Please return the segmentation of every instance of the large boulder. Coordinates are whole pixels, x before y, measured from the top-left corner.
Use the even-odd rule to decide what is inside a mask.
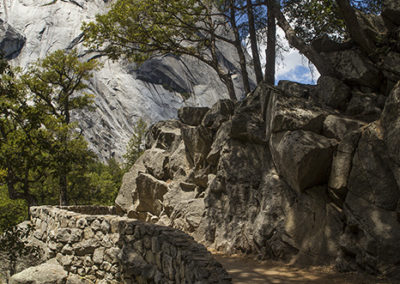
[[[222,148],[215,175],[209,175],[209,182],[206,191],[205,201],[206,215],[205,219],[200,226],[197,236],[203,241],[209,242],[210,246],[229,252],[233,252],[239,250],[251,252],[252,244],[246,242],[243,237],[252,233],[252,223],[247,221],[255,217],[259,209],[257,200],[260,196],[260,186],[262,182],[263,173],[269,160],[267,158],[267,151],[264,145],[252,143],[244,143],[240,141],[232,139],[228,139]]]
[[[339,238],[342,232],[343,225],[342,214],[339,209],[330,203],[328,197],[325,192],[324,188],[318,187],[311,189],[305,194],[298,195],[291,190],[280,177],[273,171],[266,176],[262,186],[263,196],[260,203],[260,211],[253,223],[253,232],[252,236],[255,244],[255,250],[259,255],[259,257],[286,260],[300,265],[333,264],[336,257],[339,245]]]
[[[367,124],[363,122],[355,119],[353,119],[337,115],[328,115],[323,123],[323,132],[322,130],[323,135],[329,138],[334,138],[338,140],[342,140],[346,134],[358,129]]]
[[[207,162],[211,165],[216,166],[218,163],[220,157],[220,153],[229,137],[231,133],[232,123],[231,121],[225,121],[218,130],[213,141],[213,143],[209,152],[207,156]]]
[[[38,266],[31,267],[19,273],[13,275],[10,279],[10,284],[62,284],[66,282],[68,274],[67,273],[60,264],[58,264],[57,260],[53,259]]]
[[[206,113],[203,119],[202,124],[203,126],[208,127],[215,130],[219,128],[221,124],[229,119],[233,115],[234,111],[234,103],[230,100],[220,100],[212,106],[210,110]]]
[[[134,192],[136,191],[136,180],[139,175],[146,172],[146,168],[143,163],[144,157],[145,159],[146,151],[135,163],[129,171],[123,176],[122,183],[121,187],[116,198],[115,203],[118,213],[126,213],[134,210],[133,205],[134,201],[132,197]]]
[[[205,206],[204,202],[204,198],[196,198],[197,194],[196,190],[189,190],[190,187],[186,187],[181,184],[174,187],[164,196],[165,202],[165,212],[168,216],[171,221],[171,225],[177,228],[189,233],[193,233],[199,226],[202,219],[204,215]]]
[[[205,167],[205,162],[206,158],[211,146],[213,137],[212,131],[205,127],[201,125],[197,127],[189,127],[189,126],[182,128],[182,137],[185,144],[186,154],[187,159],[192,166],[199,167]]]
[[[362,131],[352,162],[352,168],[347,182],[348,192],[345,199],[344,208],[347,221],[341,243],[342,253],[338,266],[343,269],[351,269],[355,266],[361,267],[369,272],[382,274],[400,279],[400,270],[398,264],[400,260],[399,252],[400,226],[398,215],[398,206],[400,198],[400,190],[396,180],[396,174],[399,170],[397,165],[393,164],[384,140],[383,130],[379,123],[373,123]]]
[[[345,84],[341,81],[335,78],[327,76],[322,76],[318,79],[318,83],[312,95],[317,98],[316,99],[324,104],[333,108],[343,110],[345,108],[350,96],[350,88]]]
[[[390,89],[388,90],[389,92],[400,79],[400,53],[391,51],[386,54],[382,61],[382,66],[383,72],[388,81],[388,86]]]
[[[291,187],[300,193],[308,188],[327,183],[330,171],[333,154],[337,144],[336,140],[327,138],[309,131],[297,130],[278,133],[273,135],[270,140],[270,144],[273,160],[280,175],[282,175]]]
[[[292,96],[300,98],[308,98],[313,91],[315,87],[316,86],[303,84],[286,80],[280,80],[278,83],[278,88],[287,96]]]
[[[349,190],[353,195],[360,196],[365,200],[371,203],[371,205],[379,207],[386,210],[395,210],[400,196],[400,192],[393,174],[391,164],[391,160],[389,155],[382,135],[383,129],[378,123],[373,123],[366,128],[363,132],[358,143],[357,149],[355,152],[352,164],[353,164],[349,179],[348,186]]]
[[[361,53],[354,49],[350,49],[342,51],[327,53],[326,55],[332,63],[333,67],[341,76],[347,84],[352,85],[364,86],[379,89],[381,83],[382,77],[379,70],[377,68],[368,58],[364,57]]]
[[[182,140],[179,145],[178,147],[173,153],[169,155],[168,172],[168,176],[172,179],[181,179],[181,178],[186,176],[190,170],[190,164],[188,160],[187,159],[186,150],[184,141]]]
[[[152,125],[146,135],[146,148],[148,149],[153,147],[165,150],[171,152],[175,151],[178,147],[181,139],[181,131],[182,123],[177,120],[169,120],[167,121],[162,121]]]
[[[165,150],[157,148],[151,148],[144,153],[142,158],[143,164],[146,169],[146,171],[157,179],[162,180],[167,180],[169,177],[168,167],[169,161],[169,156],[167,152]]]
[[[395,164],[400,165],[400,109],[400,80],[394,88],[386,102],[383,113],[382,114],[381,123],[384,130],[384,138],[387,149],[390,157],[394,162]],[[398,183],[400,187],[400,182],[398,182]]]
[[[193,126],[197,126],[200,125],[205,115],[210,109],[211,108],[205,107],[183,107],[178,110],[178,117],[182,123]]]
[[[162,212],[163,208],[162,202],[164,194],[168,192],[168,185],[164,182],[158,180],[152,176],[148,174],[140,173],[136,179],[136,190],[133,194],[133,200],[135,200],[133,208],[134,212],[147,212],[157,216]]]
[[[385,97],[376,93],[368,92],[354,91],[346,109],[346,113],[354,118],[368,122],[372,122],[376,120],[380,117],[385,100]]]
[[[359,139],[361,134],[360,130],[349,133],[343,137],[343,139],[338,146],[337,150],[334,155],[332,163],[331,171],[328,184],[330,196],[338,206],[342,206],[344,200],[345,200],[348,190],[347,186],[348,184],[348,180],[352,166],[354,154],[357,148]]]
[[[318,133],[322,132],[323,123],[329,112],[309,101],[299,98],[286,96],[276,91],[272,91],[269,97],[268,107],[266,111],[266,128],[267,138],[269,138],[271,134],[284,131],[302,130],[311,131]]]
[[[400,5],[398,1],[394,0],[387,0],[383,1],[383,8],[382,15],[385,20],[389,21],[394,24],[399,25],[400,25]]]
[[[230,136],[235,139],[245,142],[261,144],[266,144],[265,127],[265,106],[270,92],[269,87],[264,88],[257,88],[253,93],[249,95],[240,103],[236,109],[234,114],[231,119],[231,131]]]

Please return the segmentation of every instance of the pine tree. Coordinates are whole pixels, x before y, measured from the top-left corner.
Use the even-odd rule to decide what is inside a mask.
[[[85,109],[90,110],[92,102],[92,95],[82,92],[88,87],[86,81],[90,79],[92,71],[100,65],[95,61],[83,62],[79,61],[76,49],[67,54],[65,51],[57,50],[35,64],[29,68],[28,72],[22,76],[22,82],[27,88],[32,98],[36,108],[45,116],[42,122],[47,131],[47,137],[48,157],[53,175],[57,175],[60,195],[60,205],[68,205],[68,174],[72,169],[74,164],[82,163],[91,158],[92,156],[87,148],[87,144],[82,135],[82,131],[76,131],[79,125],[71,120],[72,111]]]
[[[125,165],[126,169],[128,169],[133,166],[133,165],[139,157],[143,154],[144,150],[144,142],[145,136],[147,129],[147,124],[141,117],[137,122],[133,128],[133,133],[131,138],[128,143],[126,153],[122,156],[125,160]]]

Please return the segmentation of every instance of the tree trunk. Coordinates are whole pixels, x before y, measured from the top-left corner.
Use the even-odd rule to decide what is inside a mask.
[[[266,57],[265,76],[265,80],[268,84],[275,85],[275,75],[276,55],[276,29],[275,16],[273,10],[273,3],[270,3],[274,0],[267,0],[267,42]]]
[[[64,156],[65,157],[67,157],[68,150],[68,129],[64,129],[61,131],[66,131],[61,134],[61,146],[63,150],[59,151],[61,155],[58,155],[57,160],[58,165],[59,169],[58,171],[59,177],[59,196],[60,206],[68,206],[68,180],[67,182],[68,169],[69,161],[65,160]]]
[[[231,75],[223,71],[222,67],[219,63],[218,58],[216,44],[216,38],[214,32],[214,30],[211,30],[210,37],[210,44],[209,48],[211,55],[211,59],[208,63],[217,73],[222,82],[224,83],[227,88],[229,97],[233,101],[237,101],[237,100],[233,83],[231,76]],[[208,16],[208,21],[212,27],[213,23],[211,16]]]
[[[368,55],[372,54],[376,48],[373,42],[362,29],[357,18],[356,14],[354,10],[351,6],[349,0],[336,0],[337,3],[342,13],[345,22],[346,28],[352,39],[359,45],[360,49]]]
[[[242,79],[245,93],[247,94],[251,91],[248,73],[247,71],[247,67],[245,55],[242,46],[240,39],[239,32],[236,21],[235,9],[233,0],[229,1],[230,7],[230,20],[234,34],[235,40],[235,44],[234,44],[238,54],[240,66],[241,67]]]
[[[60,191],[59,199],[60,203],[60,206],[68,206],[68,196],[67,191],[68,187],[67,182],[67,174],[66,167],[63,165],[62,164],[60,171],[59,181]]]
[[[254,69],[256,77],[257,84],[258,84],[263,81],[263,77],[258,49],[257,37],[256,35],[255,22],[253,10],[252,1],[250,0],[246,0],[247,4],[247,12],[249,28],[249,34],[252,53]]]
[[[225,85],[227,88],[230,99],[235,102],[237,100],[236,96],[233,82],[230,74],[219,74],[221,80]]]
[[[334,77],[339,78],[338,73],[333,69],[331,65],[326,58],[323,57],[310,46],[306,44],[303,40],[296,35],[296,33],[287,20],[281,11],[279,2],[271,1],[271,4],[273,4],[273,12],[276,18],[278,25],[282,28],[285,33],[286,38],[291,46],[295,47],[297,49],[313,63],[320,73],[321,75],[325,75]]]

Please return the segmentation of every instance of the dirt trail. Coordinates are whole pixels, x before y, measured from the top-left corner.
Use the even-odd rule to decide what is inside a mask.
[[[339,273],[334,271],[328,267],[315,267],[304,269],[291,266],[276,262],[268,261],[259,262],[249,257],[237,256],[228,256],[214,253],[215,258],[221,263],[232,277],[234,284],[240,284],[245,283],[256,284],[260,283],[267,284],[298,284],[302,283],[319,284],[328,284],[332,283],[337,284],[396,284],[400,282],[391,282],[383,280],[367,275],[355,273]]]

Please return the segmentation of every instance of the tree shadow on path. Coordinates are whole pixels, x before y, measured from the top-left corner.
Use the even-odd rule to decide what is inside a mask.
[[[393,282],[379,279],[373,276],[355,273],[341,273],[334,271],[328,267],[299,268],[276,262],[268,261],[259,262],[248,257],[234,256],[228,256],[219,254],[215,254],[214,256],[218,262],[222,264],[231,276],[234,284],[250,283],[255,284],[261,283],[266,284],[298,284],[302,283],[319,284],[377,284],[395,284],[400,282]]]

